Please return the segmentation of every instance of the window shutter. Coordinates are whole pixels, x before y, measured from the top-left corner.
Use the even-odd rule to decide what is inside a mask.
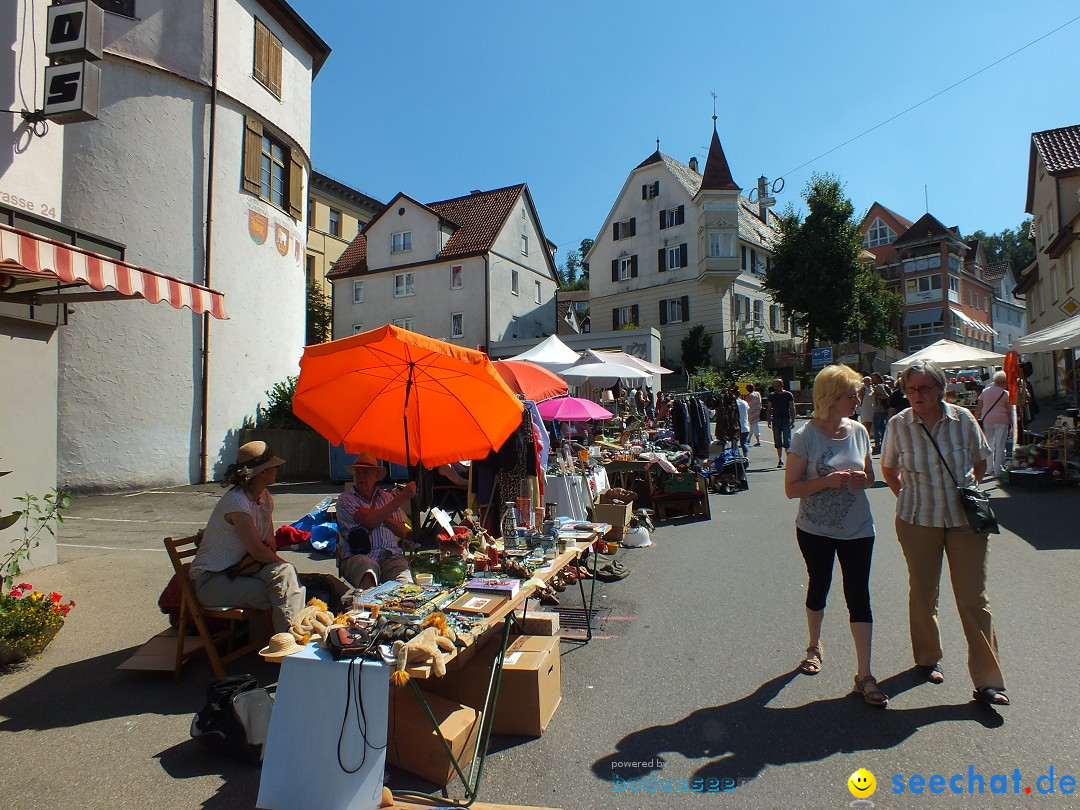
[[[270,33],[267,27],[260,20],[256,19],[255,24],[254,44],[253,77],[265,85],[269,86],[269,57]]]
[[[648,198],[648,185],[643,183],[642,188],[642,199],[644,200]]]
[[[261,160],[263,129],[261,121],[249,116],[245,118],[245,128],[243,166],[243,187],[245,191],[258,195],[261,190]]]
[[[636,218],[632,217],[629,221],[629,231],[628,236],[633,237],[636,233]]]
[[[665,325],[668,323],[667,316],[667,300],[659,300],[659,321],[661,325]]]
[[[638,277],[638,259],[636,254],[631,257],[631,271],[630,275],[632,279]]]
[[[276,36],[270,35],[269,54],[268,86],[271,92],[279,98],[281,97],[282,67],[282,43]]]
[[[639,326],[639,306],[635,303],[631,308],[631,321],[634,326]]]
[[[666,267],[666,251],[664,248],[658,249],[658,272],[665,272],[667,268]]]
[[[667,228],[667,210],[659,212],[659,227],[661,230]]]
[[[689,296],[682,296],[682,322],[688,322],[690,317],[689,304]]]
[[[304,167],[297,150],[290,150],[289,189],[288,207],[290,215],[297,221],[301,220],[304,179]]]
[[[612,225],[612,236],[613,240],[617,241],[620,237],[619,230],[619,222],[614,222]]]
[[[682,243],[680,246],[680,267],[688,267],[688,247],[687,243]]]
[[[616,283],[619,279],[619,274],[618,259],[611,261],[611,267],[612,281]]]
[[[683,204],[677,207],[676,220],[676,225],[684,224],[685,218],[685,213]]]
[[[612,322],[613,326],[613,330],[617,330],[620,326],[619,319],[619,308],[613,308],[612,312],[613,320]]]

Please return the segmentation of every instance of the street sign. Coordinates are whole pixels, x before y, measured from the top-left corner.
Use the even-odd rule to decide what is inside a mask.
[[[832,363],[833,354],[831,346],[830,347],[814,348],[811,352],[811,362],[812,368],[821,368]]]

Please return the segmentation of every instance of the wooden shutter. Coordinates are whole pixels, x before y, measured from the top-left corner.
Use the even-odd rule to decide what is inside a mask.
[[[635,326],[639,326],[639,306],[635,303],[631,308],[631,323]]]
[[[612,237],[614,241],[619,240],[620,236],[619,226],[619,222],[614,222],[612,225]]]
[[[680,267],[688,267],[688,247],[687,243],[682,243],[679,248],[680,252]]]
[[[255,18],[253,77],[269,88],[269,69],[270,59],[269,55],[270,45],[270,33],[267,27],[259,20]]]
[[[288,209],[291,216],[297,221],[301,220],[304,182],[304,166],[300,159],[300,153],[296,150],[290,150],[289,187]]]
[[[619,319],[619,308],[613,308],[612,312],[613,320],[612,322],[613,326],[613,330],[617,330],[620,326]]]
[[[667,216],[666,218],[667,211],[665,210],[659,213],[659,227],[661,230],[667,228]]]
[[[682,296],[682,322],[688,322],[690,317],[689,308],[689,296]]]
[[[261,164],[263,129],[261,121],[249,116],[245,120],[245,128],[243,158],[243,189],[258,196],[261,192]]]
[[[648,198],[648,184],[643,184],[642,187],[642,199],[644,200]]]
[[[631,268],[630,277],[634,278],[638,277],[638,258],[636,254],[631,257]]]
[[[680,205],[677,207],[676,220],[676,225],[684,224],[685,216],[684,205]]]
[[[629,232],[627,235],[631,237],[635,236],[636,232],[636,218],[631,217],[629,221]]]
[[[611,261],[611,265],[612,281],[616,283],[619,279],[619,263],[617,259]]]
[[[658,272],[665,272],[667,268],[666,267],[666,249],[661,247],[658,251]]]
[[[269,53],[268,86],[271,92],[280,99],[282,93],[282,42],[274,35],[270,33]]]
[[[659,317],[661,325],[666,325],[668,321],[667,318],[667,300],[659,300]]]

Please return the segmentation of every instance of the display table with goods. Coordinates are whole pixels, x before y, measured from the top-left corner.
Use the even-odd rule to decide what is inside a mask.
[[[1048,428],[1044,434],[1028,433],[1029,444],[1015,446],[1012,455],[1002,471],[1002,480],[1014,486],[1032,489],[1045,489],[1057,484],[1080,484],[1080,425],[1076,416],[1070,413],[1059,417],[1054,427]]]
[[[293,636],[300,635],[297,652],[280,657],[282,669],[265,749],[258,806],[268,808],[305,806],[358,809],[379,807],[384,764],[389,763],[443,786],[460,779],[467,804],[477,797],[491,733],[541,733],[559,701],[558,638],[531,640],[526,635],[511,644],[512,627],[526,618],[529,600],[552,590],[552,584],[572,570],[609,527],[601,524],[567,523],[556,535],[540,539],[535,535],[492,542],[485,551],[490,570],[476,572],[471,564],[464,565],[465,582],[444,584],[426,576],[420,584],[390,583],[348,595],[349,609],[327,625],[316,623],[293,628]],[[290,766],[301,749],[307,764],[301,780]],[[582,579],[575,579],[588,616],[594,593],[587,596]],[[506,678],[514,697],[498,703],[500,688]],[[465,669],[483,647],[483,664]],[[482,684],[471,683],[479,666],[486,677]],[[314,605],[304,610],[325,617],[324,608]],[[437,680],[442,690],[425,688]]]

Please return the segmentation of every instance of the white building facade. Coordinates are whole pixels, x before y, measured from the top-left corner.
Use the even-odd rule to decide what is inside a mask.
[[[586,259],[590,266],[590,314],[594,330],[652,326],[662,334],[662,361],[667,368],[681,365],[681,341],[695,324],[703,324],[712,338],[713,361],[719,366],[731,360],[739,337],[756,336],[767,343],[791,338],[792,325],[762,286],[777,235],[774,216],[765,207],[750,204],[733,179],[715,128],[704,173],[698,173],[696,157],[686,165],[657,150],[630,173]]]
[[[424,205],[399,192],[379,215],[364,227],[327,276],[333,283],[334,338],[391,324],[468,348],[486,347],[494,341],[545,337],[555,332],[555,294],[557,282],[553,245],[546,239],[527,185],[522,184],[489,191],[477,191],[462,197]]]

